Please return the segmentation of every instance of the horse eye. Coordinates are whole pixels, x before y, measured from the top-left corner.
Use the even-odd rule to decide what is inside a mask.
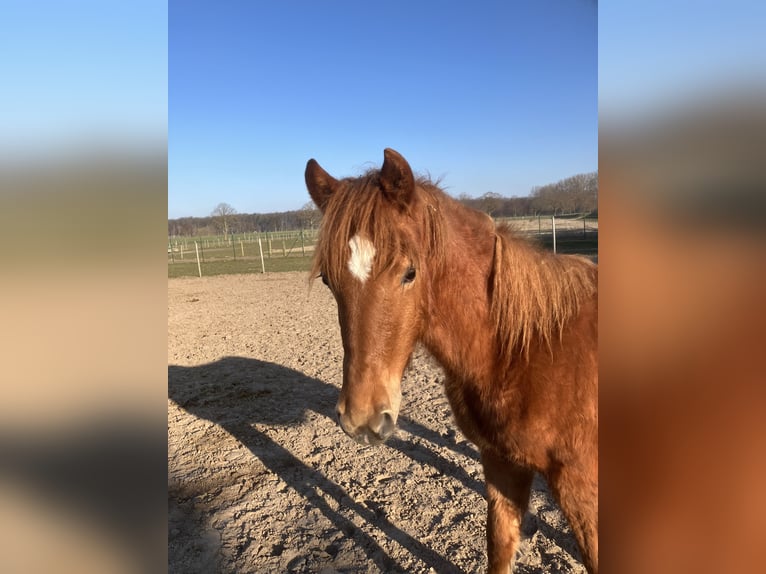
[[[324,273],[320,273],[320,277],[325,285],[329,287],[329,283]]]
[[[402,284],[406,284],[410,283],[414,281],[416,275],[416,271],[414,267],[409,267],[403,276],[401,282]]]

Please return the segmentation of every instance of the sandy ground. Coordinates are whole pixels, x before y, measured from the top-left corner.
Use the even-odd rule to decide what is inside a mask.
[[[381,447],[361,447],[345,436],[332,418],[342,374],[342,350],[334,300],[320,281],[309,292],[304,272],[174,279],[168,282],[168,399],[169,571],[173,573],[307,572],[328,574],[338,572],[482,572],[486,569],[484,484],[477,450],[456,428],[441,385],[442,372],[423,351],[417,350],[403,381],[403,401],[398,434]],[[568,525],[538,477],[522,527],[524,536],[514,572],[585,572]]]

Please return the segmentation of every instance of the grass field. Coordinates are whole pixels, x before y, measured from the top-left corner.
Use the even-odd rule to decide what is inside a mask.
[[[204,249],[201,255],[202,276],[210,276],[228,274],[262,273],[261,263],[257,243],[236,244],[235,247],[220,247]],[[306,244],[304,249],[298,248],[288,252],[287,256],[280,250],[275,249],[271,257],[264,253],[265,272],[310,271],[313,245]],[[563,231],[557,235],[557,253],[578,254],[596,258],[598,253],[598,233],[586,233],[570,231]],[[183,260],[179,252],[168,253],[168,278],[198,276],[195,252],[191,250],[185,250]],[[550,233],[537,236],[533,236],[529,239],[535,242],[552,251],[553,241]],[[244,246],[245,256],[240,255]]]
[[[578,235],[566,235],[557,237],[556,246],[556,252],[560,254],[574,254],[587,256],[592,258],[597,256],[598,252],[598,234],[584,236]],[[551,235],[544,235],[534,240],[548,250],[553,250],[553,240]]]
[[[235,259],[216,259],[207,261],[202,264],[202,276],[208,276],[228,274],[262,273],[261,262],[259,258],[241,258]],[[265,260],[266,272],[309,271],[311,264],[311,257],[280,257]],[[181,262],[168,263],[168,278],[188,276],[198,276],[198,270],[196,260],[186,261]]]
[[[203,276],[256,273],[262,273],[260,253],[263,252],[266,272],[309,271],[316,235],[314,231],[290,231],[284,232],[263,234],[260,247],[257,235],[253,234],[236,235],[226,241],[221,237],[206,237],[180,238],[171,242],[172,251],[168,250],[168,278],[199,275],[196,259],[195,241],[199,251]]]

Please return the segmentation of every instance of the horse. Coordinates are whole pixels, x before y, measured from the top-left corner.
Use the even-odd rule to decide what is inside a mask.
[[[514,233],[508,226],[496,225],[489,216],[461,205],[427,177],[415,176],[404,156],[385,148],[383,165],[358,177],[334,179],[313,158],[306,164],[305,179],[309,195],[323,214],[309,281],[321,278],[335,296],[344,352],[342,385],[335,411],[342,430],[361,444],[379,445],[394,433],[401,404],[401,379],[417,343],[422,344],[445,370],[444,387],[456,421],[463,434],[478,447],[486,483],[488,573],[509,572],[519,544],[521,520],[528,506],[533,472],[542,473],[573,530],[588,572],[598,572],[598,431],[597,266],[585,257],[551,254]]]

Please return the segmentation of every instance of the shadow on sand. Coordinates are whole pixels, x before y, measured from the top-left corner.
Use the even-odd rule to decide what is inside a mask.
[[[327,424],[334,424],[334,409],[338,391],[336,387],[284,366],[249,358],[228,357],[212,363],[193,367],[168,366],[168,397],[180,407],[197,418],[205,419],[223,428],[253,453],[270,472],[274,473],[330,521],[338,531],[351,538],[380,572],[405,572],[406,568],[391,557],[376,541],[327,503],[326,498],[333,498],[337,506],[350,511],[398,543],[416,558],[439,573],[463,572],[457,566],[393,524],[382,514],[352,500],[344,489],[317,470],[305,464],[286,448],[255,428],[256,424],[282,426],[298,426],[312,412],[327,418]],[[201,558],[200,571],[214,570],[215,540],[201,527],[202,521],[189,500],[197,495],[186,485],[172,481],[169,486],[169,511],[171,516],[187,522],[181,530],[194,531],[208,548],[207,558]],[[428,465],[460,481],[467,487],[483,495],[485,486],[459,466],[422,444],[394,438],[385,443],[421,464]],[[405,417],[400,417],[400,426],[413,435],[477,460],[478,454],[472,447],[453,441],[454,436],[445,437]],[[180,572],[174,551],[169,547],[169,571]],[[530,524],[527,515],[523,529],[529,534],[542,525]],[[561,533],[549,532],[557,539]]]
[[[297,425],[303,422],[307,413],[311,411],[332,419],[338,390],[333,386],[286,367],[253,359],[229,357],[210,364],[194,367],[170,366],[168,372],[168,397],[187,412],[221,426],[257,457],[267,469],[276,474],[320,512],[340,531],[351,537],[381,572],[406,571],[404,567],[388,556],[376,541],[327,504],[325,497],[330,497],[354,513],[408,550],[412,555],[438,572],[462,572],[459,568],[366,506],[352,501],[344,489],[317,470],[306,465],[287,449],[253,426],[257,423],[269,425]],[[394,440],[390,446],[423,464],[437,465],[460,480],[468,487],[480,492],[483,488],[481,482],[468,475],[465,470],[423,446]],[[169,495],[172,514],[174,505],[181,505],[192,494],[180,484],[171,484]],[[403,421],[408,432],[421,433],[426,440],[437,440],[444,445],[444,437],[411,421]],[[187,506],[183,513],[175,512],[175,516],[186,513],[191,521],[200,522]],[[174,557],[171,549],[169,560],[172,571]],[[241,415],[246,404],[246,416]]]

